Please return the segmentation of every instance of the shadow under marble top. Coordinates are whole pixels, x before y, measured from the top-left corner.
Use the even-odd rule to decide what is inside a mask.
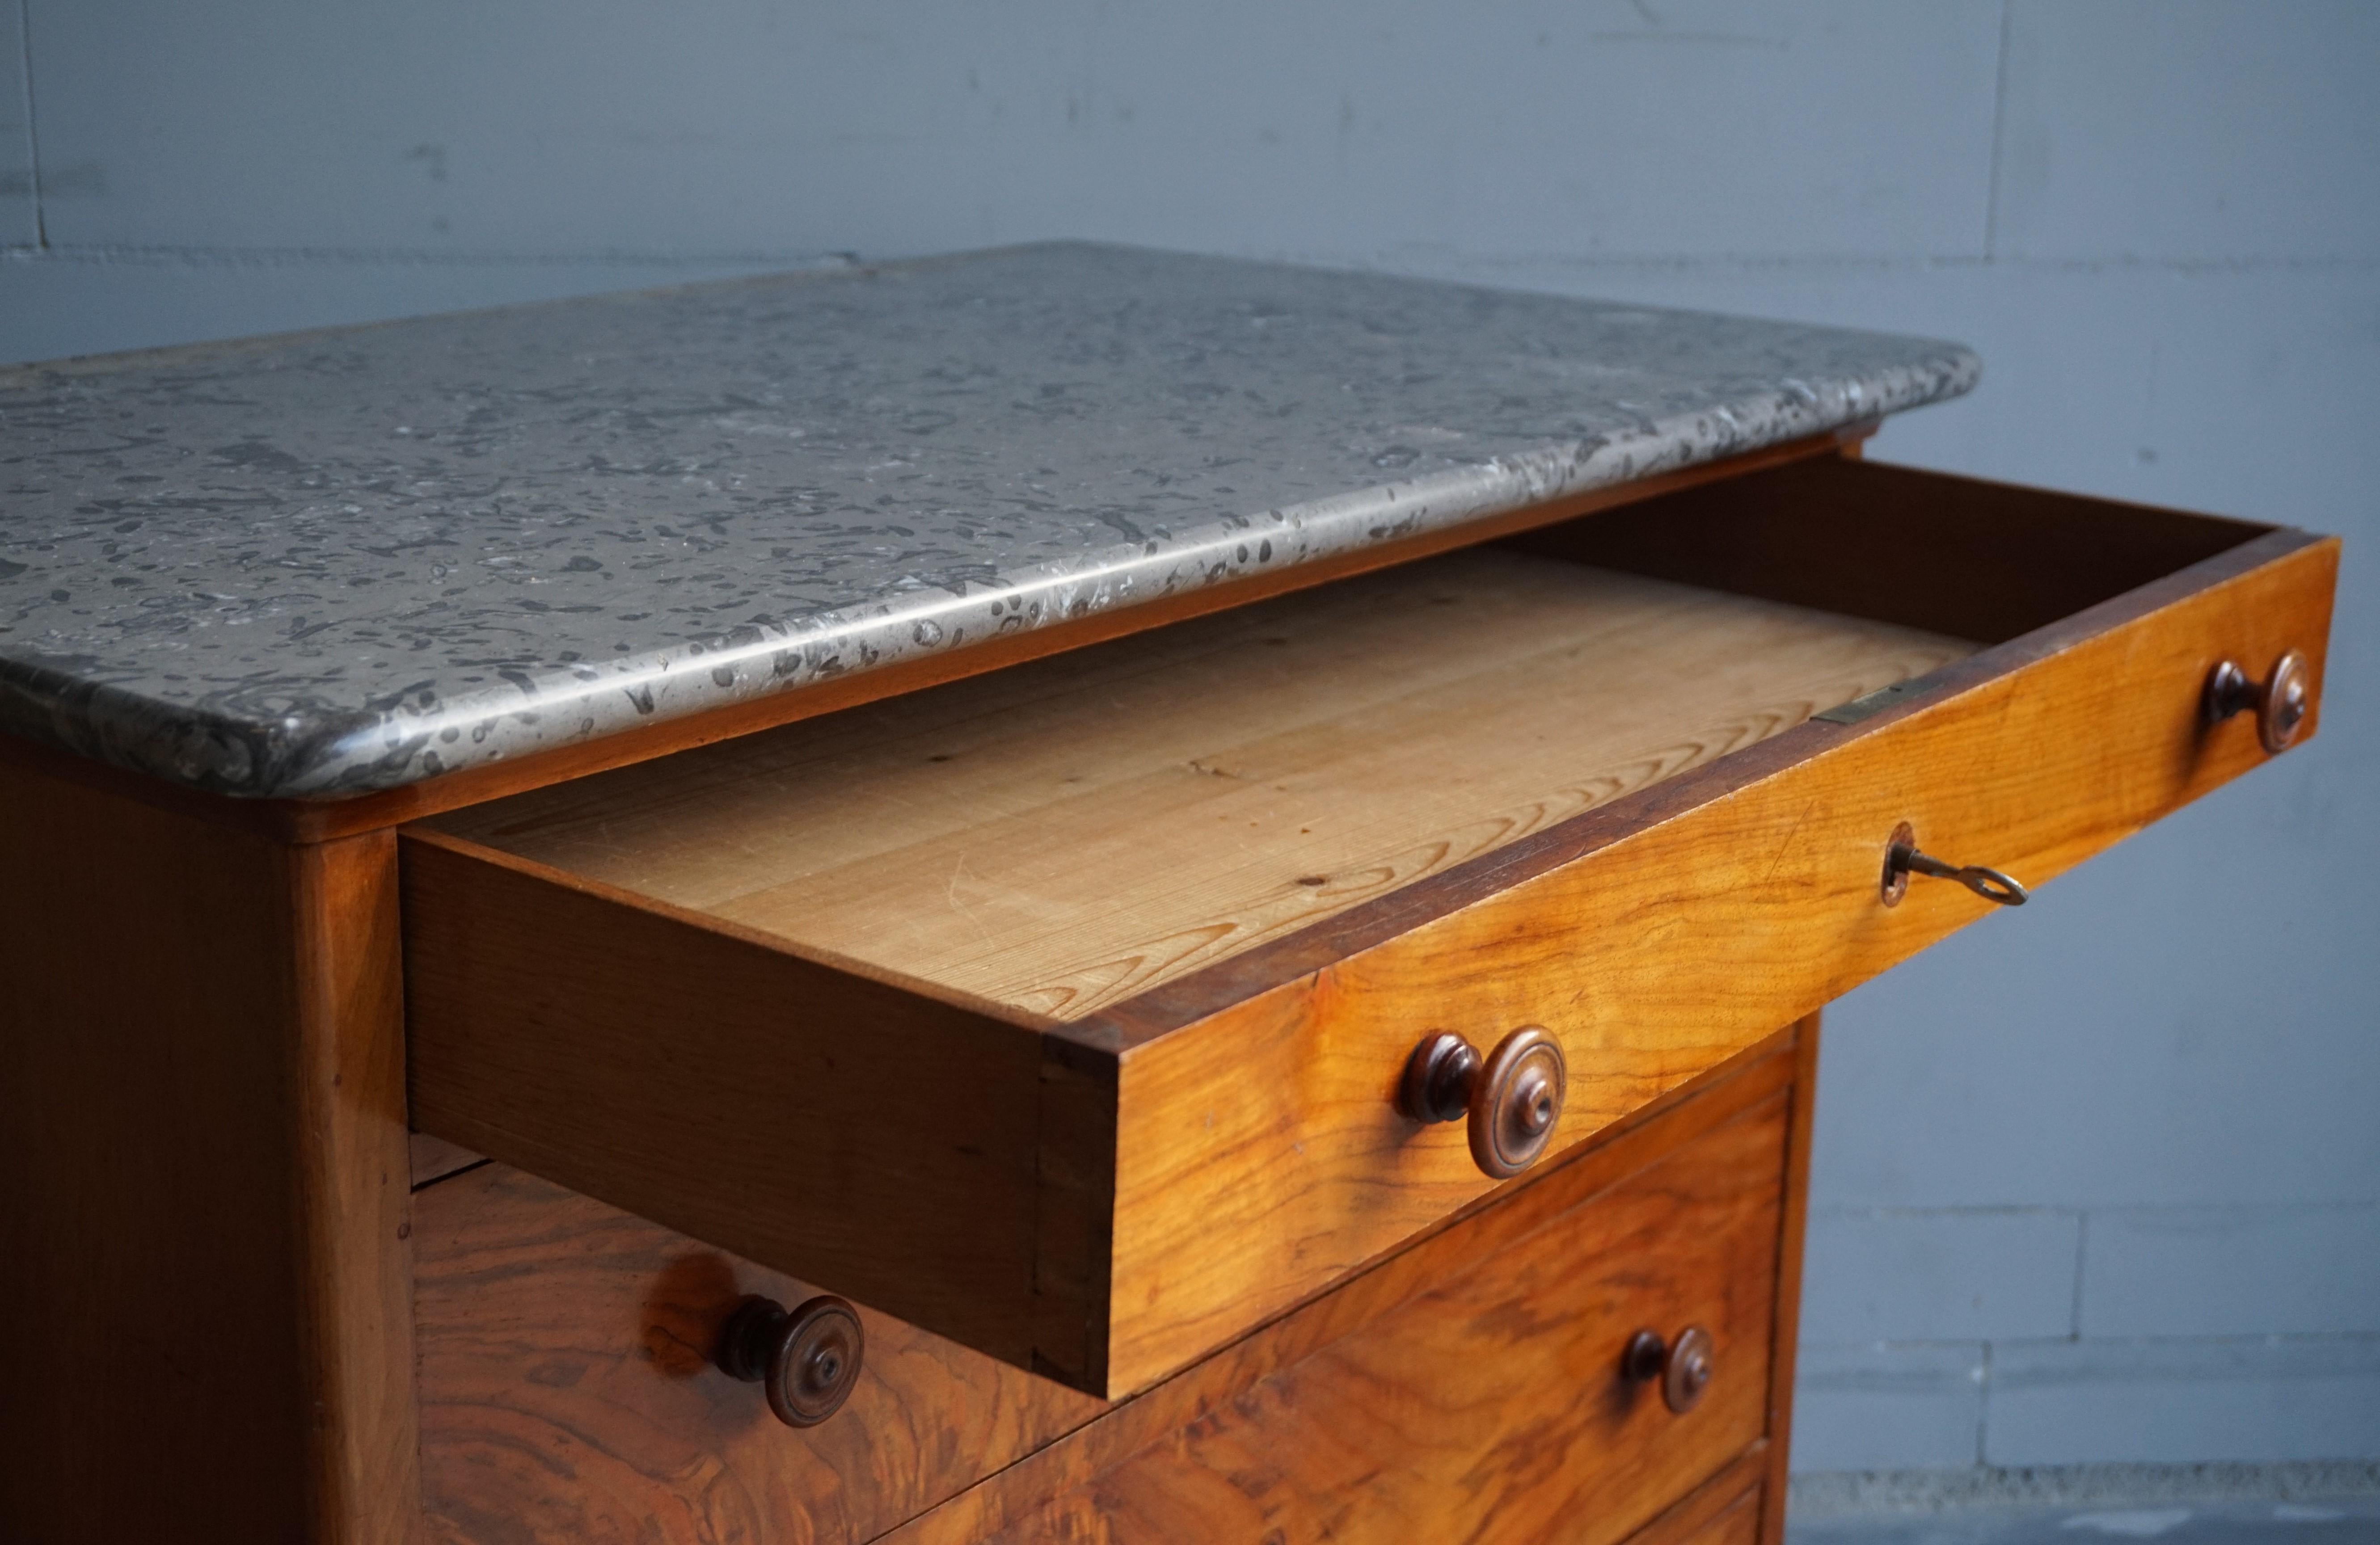
[[[384,789],[1033,627],[1658,474],[1959,394],[1977,379],[1975,356],[1949,343],[1220,259],[1065,243],[0,370],[0,729],[197,788],[247,797],[331,797]]]

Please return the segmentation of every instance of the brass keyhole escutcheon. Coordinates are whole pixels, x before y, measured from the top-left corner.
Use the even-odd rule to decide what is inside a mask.
[[[1986,900],[2001,906],[2022,906],[2029,899],[2028,888],[2002,871],[1981,865],[1954,865],[1919,851],[1912,826],[1906,821],[1898,824],[1888,840],[1885,863],[1879,887],[1881,900],[1886,907],[1896,907],[1906,895],[1911,874],[1952,880]]]
[[[1566,1062],[1558,1042],[1542,1027],[1527,1026],[1508,1034],[1484,1060],[1467,1039],[1443,1031],[1426,1037],[1406,1060],[1395,1104],[1407,1117],[1427,1123],[1466,1120],[1471,1155],[1483,1173],[1498,1180],[1517,1175],[1536,1162],[1548,1146],[1566,1096]]]

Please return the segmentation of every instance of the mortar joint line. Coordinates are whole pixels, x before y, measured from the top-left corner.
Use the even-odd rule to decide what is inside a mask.
[[[29,192],[33,218],[34,251],[43,251],[48,247],[41,175],[30,33],[30,0],[17,0],[16,10],[19,47],[18,51],[25,115],[25,131]]]
[[[1983,247],[1983,260],[1988,264],[1997,258],[1997,232],[2002,168],[2002,144],[2006,130],[2006,112],[2013,5],[2015,0],[2002,0],[1996,61],[1994,107],[1988,160],[1985,220]]]
[[[1975,1440],[1975,1465],[1980,1468],[1987,1465],[1987,1434],[1992,1391],[1993,1344],[1987,1339],[1982,1345],[1980,1355],[1980,1383]]]

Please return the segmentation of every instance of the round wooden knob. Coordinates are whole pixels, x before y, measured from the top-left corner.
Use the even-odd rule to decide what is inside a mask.
[[[756,1296],[744,1298],[722,1328],[717,1360],[722,1370],[741,1381],[763,1382],[769,1409],[789,1427],[805,1428],[820,1424],[840,1408],[857,1383],[864,1356],[864,1331],[854,1306],[840,1298],[820,1295],[805,1301],[789,1313],[774,1300]]]
[[[1633,1334],[1621,1355],[1621,1376],[1633,1383],[1660,1380],[1664,1402],[1673,1413],[1685,1413],[1701,1399],[1715,1374],[1715,1339],[1700,1326],[1690,1326],[1680,1333],[1674,1344],[1666,1343],[1660,1334],[1645,1328]]]
[[[1700,1326],[1690,1326],[1683,1330],[1670,1347],[1663,1366],[1662,1387],[1665,1404],[1675,1413],[1684,1413],[1700,1401],[1714,1374],[1715,1344],[1709,1333]]]
[[[2277,754],[2291,745],[2311,707],[2312,686],[2310,670],[2303,656],[2296,649],[2288,650],[2275,665],[2263,692],[2259,706],[2260,739],[2268,753]]]
[[[2220,660],[2211,671],[2204,689],[2204,711],[2209,724],[2252,709],[2256,712],[2261,742],[2268,754],[2277,754],[2292,745],[2313,705],[2311,669],[2301,651],[2292,648],[2281,655],[2263,684],[2251,680],[2234,659]]]
[[[1512,1177],[1535,1163],[1548,1146],[1566,1093],[1566,1065],[1559,1044],[1541,1027],[1529,1026],[1511,1032],[1484,1061],[1468,1041],[1451,1032],[1439,1032],[1424,1039],[1407,1059],[1399,1086],[1396,1104],[1407,1117],[1427,1123],[1467,1119],[1470,1151],[1481,1170],[1494,1179]]]
[[[1463,1120],[1468,1110],[1470,1093],[1480,1066],[1479,1053],[1466,1039],[1453,1032],[1439,1032],[1427,1036],[1409,1056],[1402,1075],[1395,1104],[1410,1119],[1427,1124]]]
[[[1473,1083],[1468,1103],[1468,1135],[1471,1153],[1483,1173],[1499,1179],[1515,1176],[1535,1163],[1548,1146],[1560,1113],[1566,1091],[1566,1064],[1559,1044],[1541,1027],[1528,1026],[1510,1033],[1490,1054]]]
[[[1666,1363],[1668,1349],[1665,1340],[1658,1333],[1648,1328],[1637,1331],[1622,1349],[1621,1372],[1623,1379],[1633,1383],[1641,1383],[1659,1377]]]

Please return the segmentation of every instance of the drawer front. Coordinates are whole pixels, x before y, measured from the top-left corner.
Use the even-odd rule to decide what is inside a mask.
[[[1148,1388],[1474,1203],[1497,1186],[1474,1159],[1464,1123],[1420,1127],[1394,1104],[1408,1054],[1428,1034],[1452,1032],[1485,1053],[1524,1026],[1540,1027],[1563,1052],[1569,1079],[1548,1159],[1740,1056],[1769,1032],[1995,909],[1957,884],[1920,878],[1891,906],[1879,888],[1889,839],[1905,823],[1932,854],[2041,882],[2267,758],[2252,711],[2210,725],[2201,710],[2209,672],[2227,657],[2259,673],[2289,649],[2302,652],[2317,706],[2338,544],[2295,533],[1834,462],[1775,473],[1799,481],[1702,490],[1732,524],[1710,539],[1597,549],[1597,532],[1691,532],[1688,514],[1656,503],[1536,537],[1573,541],[1585,560],[1904,628],[1923,623],[1925,593],[1951,596],[1949,624],[1988,643],[1862,716],[1803,719],[1816,704],[1788,705],[1725,747],[1682,743],[1616,780],[1627,792],[1183,975],[1065,1022],[498,848],[510,815],[483,814],[473,837],[414,828],[404,839],[411,1109],[425,1130],[1107,1398]],[[624,846],[672,811],[618,807],[600,790],[579,794],[596,846]],[[747,857],[777,834],[699,822],[713,847]],[[1244,823],[1208,845],[1237,861],[1256,839]],[[1828,562],[1791,557],[1805,528],[1832,543]],[[922,903],[965,911],[957,876]],[[775,771],[807,801],[832,783]]]
[[[1619,1540],[1717,1477],[1755,1476],[1768,1407],[1792,1057],[1781,1050],[1467,1218],[1135,1400],[1112,1407],[863,1309],[868,1342],[859,1384],[843,1411],[799,1432],[767,1418],[756,1388],[725,1379],[702,1356],[742,1293],[799,1298],[796,1283],[497,1164],[429,1186],[414,1199],[425,1506],[435,1538],[460,1545],[631,1538],[663,1545],[725,1539],[862,1542],[896,1527],[905,1540],[1539,1539]],[[1673,1414],[1656,1386],[1624,1379],[1620,1351],[1639,1328],[1672,1336],[1690,1324],[1710,1333],[1716,1372],[1698,1404]],[[1672,1510],[1699,1530],[1731,1504],[1716,1500]]]
[[[1769,1408],[1788,1138],[1787,1056],[1774,1056],[1654,1122],[1511,1194],[1177,1379],[1128,1404],[893,1536],[903,1545],[1066,1540],[1127,1542],[1472,1540],[1615,1545],[1718,1477],[1709,1506],[1680,1510],[1678,1538],[1737,1539],[1758,1526],[1758,1509],[1740,1489],[1761,1470]],[[1692,1326],[1713,1338],[1715,1374],[1698,1403],[1673,1412],[1656,1382],[1624,1377],[1621,1350],[1643,1329],[1673,1339]]]
[[[1689,1538],[1694,1545],[1756,1545],[1760,1520],[1756,1494],[1740,1500],[1729,1509]]]
[[[1522,1026],[1545,1026],[1564,1047],[1570,1080],[1552,1146],[1574,1142],[1755,1044],[1781,1019],[1812,1010],[1997,908],[1955,883],[1919,878],[1889,907],[1878,887],[1890,835],[1906,821],[1927,851],[2041,883],[2267,758],[2252,713],[2208,728],[2200,717],[2204,683],[2222,658],[2267,662],[2296,647],[2320,666],[2337,559],[2336,543],[2271,539],[1949,668],[1904,703],[1852,726],[1815,721],[1512,847],[1424,887],[1409,917],[1364,914],[1159,992],[1107,1021],[1122,1044],[1109,1377],[1120,1389],[1153,1378],[1490,1189],[1458,1123],[1416,1129],[1393,1103],[1406,1057],[1426,1033],[1451,1030],[1484,1052]]]
[[[867,1346],[861,1382],[829,1422],[796,1432],[769,1416],[759,1386],[729,1380],[710,1361],[722,1324],[745,1294],[765,1295],[790,1308],[812,1295],[805,1285],[500,1164],[482,1165],[414,1194],[415,1303],[424,1498],[432,1539],[456,1545],[582,1545],[582,1541],[635,1540],[647,1545],[866,1541],[1097,1416],[1102,1403],[861,1307]]]
[[[1762,1518],[1762,1493],[1757,1488],[1735,1497],[1709,1516],[1694,1520],[1693,1526],[1671,1534],[1660,1522],[1649,1527],[1633,1545],[1758,1545]]]

